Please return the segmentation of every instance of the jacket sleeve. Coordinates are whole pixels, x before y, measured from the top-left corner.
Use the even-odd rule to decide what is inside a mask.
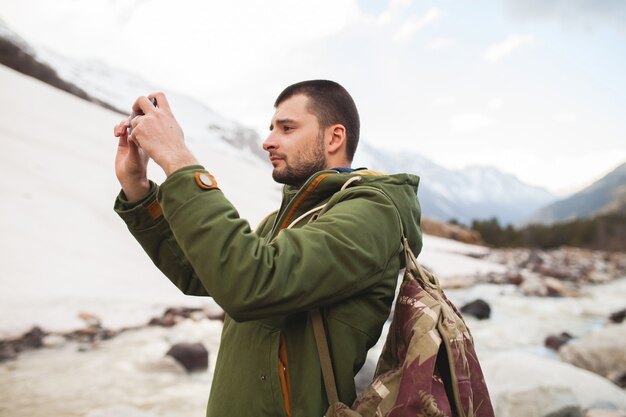
[[[338,301],[376,285],[387,268],[398,268],[398,256],[401,232],[397,215],[391,201],[376,192],[363,191],[348,193],[315,222],[297,229],[282,230],[273,241],[268,242],[253,232],[220,190],[202,190],[193,179],[198,167],[190,167],[175,172],[163,184],[157,194],[164,215],[185,257],[189,261],[202,284],[224,310],[237,321],[251,320],[303,311]]]
[[[125,222],[129,230],[155,264],[168,278],[175,285],[184,293],[188,295],[203,296],[209,295],[176,241],[156,199],[158,186],[152,182],[149,194],[143,199],[137,202],[128,202],[122,190],[116,199],[114,209]]]

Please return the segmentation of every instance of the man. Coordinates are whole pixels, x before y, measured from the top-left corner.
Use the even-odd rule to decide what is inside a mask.
[[[277,99],[269,135],[263,145],[273,166],[273,178],[284,185],[281,208],[263,221],[254,233],[219,189],[217,182],[197,161],[185,145],[182,132],[163,93],[154,94],[159,106],[155,108],[147,97],[139,97],[133,106],[136,114],[144,114],[116,125],[114,134],[120,138],[116,161],[116,173],[122,188],[114,207],[152,260],[177,287],[188,295],[212,296],[226,314],[206,416],[322,416],[328,406],[309,311],[322,309],[340,400],[350,405],[356,397],[354,377],[365,361],[367,351],[378,339],[390,309],[402,260],[401,237],[404,232],[416,254],[421,249],[420,212],[416,196],[418,177],[406,174],[389,176],[350,168],[359,138],[359,115],[351,97],[341,85],[324,79],[297,83],[284,90]],[[160,187],[147,180],[146,166],[150,157],[165,171],[167,178]],[[131,137],[126,136],[129,124],[133,127]]]

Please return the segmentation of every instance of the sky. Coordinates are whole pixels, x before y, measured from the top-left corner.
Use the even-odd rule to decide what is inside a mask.
[[[350,91],[361,113],[361,139],[388,151],[413,151],[449,168],[489,164],[524,181],[563,194],[581,189],[626,160],[626,2],[619,0],[479,0],[468,2],[445,0],[318,0],[314,1],[254,0],[205,1],[201,0],[89,0],[0,0],[0,17],[27,41],[78,59],[96,59],[142,76],[164,89],[182,92],[199,99],[220,114],[257,130],[263,138],[267,133],[275,98],[285,86],[306,79],[326,78],[338,81]]]

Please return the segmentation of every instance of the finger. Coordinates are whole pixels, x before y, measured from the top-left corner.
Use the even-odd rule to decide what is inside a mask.
[[[132,154],[132,156],[137,157],[139,154],[139,148],[136,142],[132,141],[128,143],[130,154]]]
[[[118,143],[118,147],[128,147],[128,142],[127,137],[123,136],[120,136],[119,139]]]
[[[114,126],[114,135],[115,137],[119,137],[125,133],[126,133],[127,129],[129,125],[129,118],[126,119]]]
[[[134,114],[139,115],[147,115],[156,110],[154,106],[148,98],[144,96],[139,96],[133,105],[132,110]]]
[[[130,145],[131,143],[137,146],[140,146],[135,133],[135,129],[133,127],[133,130],[131,134],[127,136],[127,140]]]
[[[149,95],[148,94],[148,98],[155,98],[157,101],[157,107],[162,110],[166,111],[167,113],[172,114],[170,106],[168,100],[166,96],[163,92],[156,92]]]
[[[134,130],[136,128],[140,121],[140,115],[137,115],[131,118],[130,118],[128,126]]]

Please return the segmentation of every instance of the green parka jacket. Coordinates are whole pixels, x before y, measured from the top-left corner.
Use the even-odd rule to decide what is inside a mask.
[[[415,254],[421,250],[420,210],[416,195],[419,178],[410,174],[385,175],[364,171],[345,173],[322,171],[314,175],[298,190],[285,186],[281,208],[264,220],[254,233],[219,189],[204,190],[196,179],[199,173],[207,172],[200,166],[190,166],[175,172],[159,187],[154,185],[149,195],[139,203],[128,203],[121,192],[115,204],[115,209],[158,268],[185,294],[212,297],[224,309],[226,316],[207,411],[209,417],[286,416],[279,379],[278,354],[281,334],[286,344],[293,417],[321,417],[328,406],[309,313],[311,309],[322,308],[340,400],[350,405],[356,397],[354,377],[364,363],[368,349],[376,343],[390,311],[399,271],[403,265],[401,238],[403,229]],[[325,204],[322,209],[306,213]]]

